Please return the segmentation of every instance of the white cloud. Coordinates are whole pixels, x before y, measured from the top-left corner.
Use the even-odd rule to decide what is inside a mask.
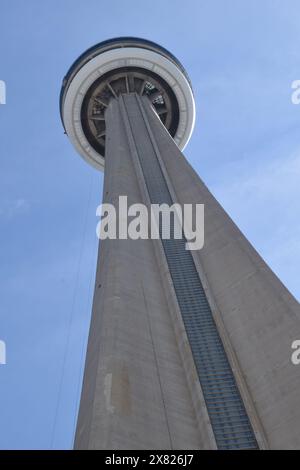
[[[222,173],[223,182],[214,186],[213,191],[218,199],[251,242],[291,291],[299,298],[300,294],[299,278],[300,254],[300,151],[287,157],[278,158],[271,161],[260,161],[255,157],[255,165],[243,164],[233,163],[226,167]]]
[[[227,166],[222,172],[222,176],[223,182],[215,186],[214,190],[226,206],[230,206],[231,210],[235,210],[242,215],[245,211],[245,207],[259,208],[261,210],[267,209],[273,213],[273,208],[285,208],[287,214],[290,212],[294,215],[295,211],[299,212],[300,208],[300,152],[287,158],[280,158],[265,162],[259,163],[257,158],[255,165],[250,165],[248,160],[247,165],[234,162]]]
[[[1,205],[0,206],[0,215],[3,219],[5,217],[7,218],[11,218],[25,213],[30,209],[30,205],[29,201],[23,198],[15,198],[17,199],[3,201]]]

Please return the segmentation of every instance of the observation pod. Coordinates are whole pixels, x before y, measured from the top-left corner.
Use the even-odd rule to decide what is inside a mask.
[[[195,119],[195,106],[191,84],[188,76],[182,65],[172,54],[162,47],[150,41],[137,38],[125,37],[108,40],[100,43],[89,49],[78,58],[71,67],[64,79],[60,99],[60,109],[63,125],[70,140],[80,155],[89,163],[97,169],[103,170],[105,159],[105,144],[106,136],[105,111],[111,99],[127,93],[136,93],[141,96],[147,96],[161,120],[181,151],[184,149],[189,140],[193,130]]]

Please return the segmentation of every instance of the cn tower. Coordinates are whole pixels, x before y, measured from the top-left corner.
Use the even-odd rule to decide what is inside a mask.
[[[81,449],[300,449],[300,409],[299,402],[300,376],[290,360],[290,350],[293,340],[300,336],[300,306],[250,244],[191,167],[182,153],[191,136],[195,121],[195,105],[192,86],[186,71],[177,59],[164,48],[148,40],[126,37],[105,41],[89,49],[74,62],[63,81],[60,102],[61,115],[65,132],[79,154],[95,168],[104,172],[103,202],[116,205],[120,195],[127,195],[128,204],[141,203],[148,207],[152,204],[205,204],[205,235],[203,248],[195,251],[185,250],[186,239],[106,239],[101,241],[98,258],[93,305],[82,392],[74,447]]]

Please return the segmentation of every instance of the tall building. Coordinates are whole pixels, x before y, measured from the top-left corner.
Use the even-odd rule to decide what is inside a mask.
[[[153,42],[132,38],[119,38],[100,43],[86,52],[74,63],[64,79],[61,96],[61,114],[66,133],[81,156],[96,168],[104,171],[103,202],[118,205],[119,196],[127,196],[129,204],[205,204],[205,238],[202,250],[187,251],[185,238],[129,239],[123,237],[102,240],[98,258],[92,316],[75,444],[76,449],[233,449],[300,448],[300,370],[291,363],[291,343],[300,336],[300,316],[299,305],[250,244],[193,170],[181,152],[190,138],[195,120],[195,107],[191,83],[184,68],[172,54]]]

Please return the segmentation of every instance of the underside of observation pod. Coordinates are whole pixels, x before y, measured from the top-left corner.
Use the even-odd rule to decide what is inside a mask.
[[[78,58],[71,67],[63,81],[60,99],[60,108],[63,125],[68,136],[77,150],[84,159],[98,169],[103,170],[104,166],[106,131],[105,112],[111,99],[117,99],[120,95],[134,93],[148,98],[160,119],[181,150],[185,147],[192,133],[195,119],[195,107],[192,89],[188,75],[178,60],[164,48],[148,40],[127,37],[107,40],[89,49]]]

